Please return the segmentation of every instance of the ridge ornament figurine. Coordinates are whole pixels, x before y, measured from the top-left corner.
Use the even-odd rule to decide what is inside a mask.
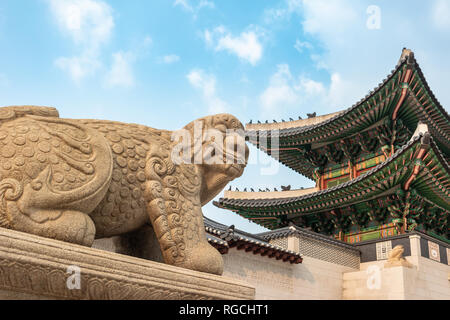
[[[223,261],[220,253],[207,242],[201,208],[221,191],[228,182],[242,175],[248,156],[248,149],[245,145],[245,158],[243,162],[205,164],[196,162],[176,164],[172,158],[172,151],[178,141],[172,141],[172,132],[154,129],[141,125],[99,120],[60,119],[56,108],[25,106],[0,108],[0,227],[91,247],[94,239],[115,236],[135,231],[151,222],[160,246],[165,263],[198,271],[221,275],[223,271]],[[228,130],[243,130],[242,124],[233,116],[224,114],[200,118],[183,128],[190,134],[194,142],[194,129],[199,122],[206,129],[213,129],[224,134]],[[209,145],[202,139],[200,147],[204,149]],[[236,153],[231,155],[225,151],[228,156],[236,160]],[[227,150],[238,150],[236,144]],[[189,151],[192,160],[196,152]]]

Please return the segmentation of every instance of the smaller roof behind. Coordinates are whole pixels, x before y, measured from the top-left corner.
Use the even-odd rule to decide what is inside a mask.
[[[233,226],[227,226],[219,223],[204,216],[205,229],[208,234],[207,237],[208,241],[222,253],[227,253],[228,251],[223,244],[219,243],[219,240],[226,241],[228,248],[236,247],[238,250],[245,249],[246,252],[250,252],[271,258],[274,257],[278,260],[282,260],[285,262],[289,262],[292,264],[298,264],[302,262],[302,258],[300,254],[269,243],[269,242],[262,237],[237,229]]]
[[[275,230],[257,234],[257,236],[261,237],[269,241],[269,240],[274,239],[286,237],[293,235],[297,235],[309,238],[329,244],[341,247],[352,250],[359,251],[359,249],[353,245],[333,238],[328,236],[323,235],[294,225],[290,225],[292,226],[282,228]]]

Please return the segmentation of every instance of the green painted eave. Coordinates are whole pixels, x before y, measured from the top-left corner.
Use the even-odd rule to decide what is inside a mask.
[[[383,163],[372,169],[360,177],[335,187],[295,198],[261,199],[233,199],[223,198],[214,204],[219,207],[231,210],[256,223],[270,229],[275,229],[281,227],[284,220],[290,220],[297,217],[315,215],[322,212],[326,212],[336,208],[346,207],[391,195],[404,186],[406,181],[410,178],[417,163],[414,159],[420,148],[427,148],[427,155],[421,165],[421,170],[410,185],[422,197],[432,205],[450,212],[450,177],[448,165],[435,143],[431,139],[431,144],[422,144],[424,136],[420,135],[405,145]]]

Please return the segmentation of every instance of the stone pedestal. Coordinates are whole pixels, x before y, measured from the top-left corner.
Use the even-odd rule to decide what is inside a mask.
[[[385,269],[383,265],[373,264],[367,270],[354,272],[344,273],[343,278],[343,300],[402,300],[406,299],[406,279],[411,278],[410,274],[416,272],[416,268],[412,269],[402,266],[398,266]]]
[[[125,299],[178,300],[185,299],[189,300],[206,299],[254,299],[255,289],[246,283],[232,279],[193,271],[164,264],[54,240],[0,228],[0,299]],[[77,289],[77,274],[75,270],[79,270],[79,289]]]
[[[450,283],[447,276],[450,272],[450,266],[422,257],[412,255],[405,258],[412,264],[412,267],[398,266],[389,268],[385,268],[386,260],[365,263],[361,265],[361,271],[343,273],[343,299],[348,300],[417,300],[431,299],[446,300],[450,300]],[[416,252],[412,250],[413,254]]]

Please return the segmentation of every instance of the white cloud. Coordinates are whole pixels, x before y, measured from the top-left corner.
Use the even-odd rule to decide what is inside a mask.
[[[134,85],[135,81],[133,73],[132,66],[136,58],[133,53],[129,52],[118,52],[113,54],[113,62],[112,66],[105,79],[105,83],[107,87],[131,87]]]
[[[71,36],[75,43],[85,45],[90,47],[99,45],[108,41],[114,27],[114,20],[112,14],[112,10],[109,5],[102,1],[98,0],[49,0],[50,6],[61,30]]]
[[[304,49],[309,49],[310,51],[313,47],[312,44],[306,41],[301,41],[298,39],[297,39],[295,44],[294,47],[299,53],[302,53]]]
[[[97,55],[93,55],[87,52],[79,56],[71,57],[70,58],[62,57],[55,60],[55,65],[65,72],[67,72],[74,82],[79,83],[86,76],[94,74],[96,70],[100,67],[100,63],[98,59]]]
[[[179,56],[174,54],[169,54],[171,55],[167,55],[162,58],[162,62],[168,64],[170,64],[178,62],[180,59],[180,57]]]
[[[206,7],[211,9],[215,8],[215,4],[211,1],[203,0],[201,0],[198,5],[198,8],[202,8]]]
[[[319,70],[325,69],[323,70],[328,70],[329,68],[327,64],[324,59],[324,57],[319,54],[314,54],[314,53],[310,55],[311,60],[315,63],[315,68]]]
[[[378,4],[380,16],[383,22],[380,29],[369,29],[366,22],[372,17],[366,9],[375,4],[370,0],[355,1],[345,0],[285,0],[283,4],[266,12],[273,13],[271,22],[284,22],[296,15],[300,21],[305,37],[315,47],[311,50],[302,41],[296,43],[296,47],[304,53],[308,51],[309,56],[316,68],[328,72],[330,81],[324,86],[327,92],[326,99],[327,104],[323,104],[324,99],[320,99],[319,103],[312,101],[312,105],[322,105],[330,112],[349,107],[361,99],[383,79],[388,75],[397,62],[403,47],[408,47],[414,51],[431,87],[445,108],[450,104],[450,92],[446,87],[445,70],[450,70],[450,61],[447,57],[447,53],[450,49],[450,2],[446,0],[434,0],[430,2],[414,1],[405,6],[401,1],[392,1],[387,4]]]
[[[201,90],[205,96],[210,96],[215,95],[215,88],[216,80],[214,76],[209,74],[210,75],[206,74],[203,70],[192,70],[187,76],[188,79],[191,85],[198,89],[202,89]]]
[[[112,62],[111,66],[104,79],[104,85],[109,88],[116,87],[123,87],[127,88],[132,87],[136,84],[134,73],[134,64],[140,59],[146,55],[149,47],[153,42],[150,36],[146,36],[139,45],[131,50],[125,51],[119,51],[112,54]]]
[[[265,22],[269,24],[278,21],[286,19],[289,19],[293,13],[299,13],[301,9],[301,6],[302,0],[286,0],[283,4],[276,8],[270,8],[265,10],[264,14],[264,18]]]
[[[189,3],[187,0],[175,0],[174,5],[175,6],[179,6],[188,11],[193,12],[193,8]]]
[[[291,84],[292,80],[292,76],[290,72],[288,64],[282,64],[277,66],[277,72],[271,77],[269,85],[260,96],[260,100],[262,107],[262,112],[264,117],[269,117],[273,115],[277,116],[282,113],[280,111],[299,102],[299,97],[296,92],[293,85]]]
[[[194,19],[196,19],[201,9],[206,8],[214,9],[215,8],[215,4],[211,1],[206,0],[194,1],[196,3],[195,5],[191,4],[191,0],[176,0],[173,4],[174,8],[178,6],[184,9],[184,10],[193,14]]]
[[[214,75],[205,73],[202,69],[197,69],[191,71],[187,76],[188,80],[193,87],[201,91],[204,100],[207,106],[209,114],[223,113],[227,111],[228,107],[227,103],[218,97],[216,91],[216,79]]]
[[[225,32],[226,34],[226,28],[223,26],[222,25],[215,27],[212,31],[208,30],[205,30],[204,33],[204,37],[205,41],[208,46],[214,46],[215,41],[217,41],[217,37],[223,35]]]
[[[440,29],[445,30],[450,30],[450,4],[448,0],[437,0],[433,3],[432,8],[432,18],[435,26]]]
[[[358,101],[350,101],[348,98],[348,93],[352,91],[354,87],[354,84],[350,82],[343,79],[339,73],[333,73],[331,76],[331,82],[329,90],[328,97],[329,105],[336,111],[344,110],[352,105]]]
[[[75,83],[79,84],[85,77],[92,76],[100,69],[104,70],[101,58],[103,46],[108,43],[112,35],[114,27],[114,20],[112,8],[105,2],[101,0],[47,0],[51,10],[61,32],[70,37],[79,52],[77,55],[70,57],[62,57],[55,59],[54,65],[67,73]],[[110,87],[130,87],[134,85],[135,81],[133,73],[133,65],[136,60],[145,53],[147,49],[152,43],[151,37],[146,36],[139,45],[138,47],[128,51],[120,51],[112,54],[112,63],[104,79],[105,86]]]
[[[347,108],[362,98],[384,78],[395,64],[402,47],[406,44],[402,41],[395,40],[395,48],[390,51],[384,45],[392,42],[390,37],[396,37],[393,29],[388,30],[387,22],[384,22],[382,30],[370,30],[366,27],[368,18],[367,7],[373,3],[369,1],[356,3],[349,0],[302,0],[302,6],[301,22],[304,31],[309,39],[315,39],[323,50],[322,52],[316,51],[311,53],[310,57],[317,69],[326,70],[330,76],[330,86],[327,98],[329,104],[328,111],[336,111]],[[387,12],[381,9],[381,14],[384,21],[388,21]],[[379,39],[383,39],[383,51],[380,47]],[[364,72],[360,69],[364,65]],[[392,60],[391,64],[385,63]],[[383,37],[382,32],[386,32]],[[395,18],[401,23],[400,19]]]
[[[315,34],[317,33],[338,34],[347,29],[357,21],[358,15],[364,16],[363,13],[359,13],[355,10],[355,6],[348,1],[334,0],[303,0],[302,5],[304,15],[303,26],[305,32]]]
[[[361,99],[383,79],[388,75],[397,62],[403,47],[408,47],[414,51],[431,87],[442,104],[448,109],[450,102],[450,92],[446,87],[445,70],[450,70],[450,61],[447,57],[447,53],[450,49],[450,2],[445,0],[435,0],[431,2],[409,2],[406,7],[402,2],[393,1],[386,5],[379,4],[380,16],[383,22],[381,28],[373,30],[367,28],[367,22],[371,15],[367,13],[367,8],[375,3],[370,0],[359,1],[341,0],[302,0],[301,23],[308,39],[314,39],[324,51],[319,56],[316,51],[314,61],[318,67],[326,68],[330,76],[338,74],[340,78],[334,81],[341,86],[339,95],[336,89],[335,97],[341,108],[349,107]]]
[[[351,85],[343,80],[338,73],[332,74],[328,85],[322,82],[314,80],[303,74],[295,77],[291,74],[288,64],[281,64],[277,66],[277,71],[271,76],[269,85],[262,93],[259,98],[261,105],[261,116],[265,119],[276,119],[287,113],[295,115],[300,115],[315,111],[319,114],[324,114],[336,111],[336,107],[340,106],[347,101],[346,93],[351,89]]]
[[[299,84],[294,87],[299,91],[303,90],[307,95],[316,95],[318,96],[326,94],[326,90],[323,84],[323,83],[315,81],[304,76],[300,76]],[[333,78],[332,81],[333,83]]]
[[[60,57],[55,61],[55,65],[68,73],[75,82],[80,82],[82,78],[93,74],[101,64],[99,57],[102,45],[108,42],[112,34],[114,27],[114,20],[111,7],[103,1],[99,0],[48,0],[50,8],[61,32],[70,37],[81,53],[72,57]]]
[[[299,98],[295,92],[292,87],[291,87],[286,84],[282,84],[284,85],[271,86],[266,89],[261,96],[261,100],[263,109],[263,113],[268,116],[272,114],[280,114],[276,109],[280,109],[292,105],[297,102]]]
[[[249,62],[252,65],[256,65],[258,61],[262,58],[263,52],[263,47],[260,40],[260,34],[256,31],[245,31],[235,37],[222,26],[218,26],[213,31],[205,30],[204,34],[205,42],[210,46],[214,47],[214,51],[226,51],[237,56],[242,60]]]
[[[222,50],[226,50],[237,55],[238,57],[247,61],[254,65],[261,59],[262,53],[262,47],[258,40],[257,35],[253,32],[243,32],[239,37],[233,37],[229,34],[219,39],[216,49],[218,51]]]

